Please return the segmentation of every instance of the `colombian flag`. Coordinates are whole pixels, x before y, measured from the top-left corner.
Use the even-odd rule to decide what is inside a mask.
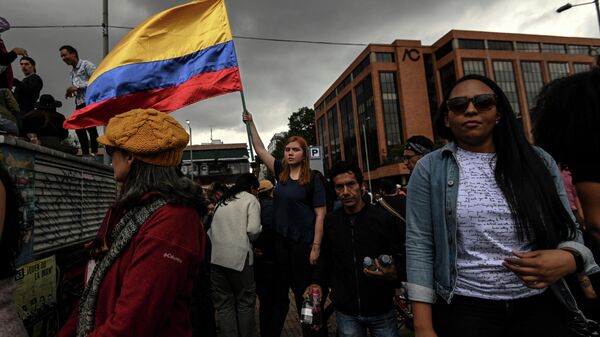
[[[152,108],[166,112],[170,112],[201,100],[230,92],[242,90],[238,65],[224,0],[197,0],[164,11],[146,20],[128,34],[103,60],[88,82],[85,107],[76,111],[65,123],[66,128],[76,129],[106,124],[111,117],[135,108]]]

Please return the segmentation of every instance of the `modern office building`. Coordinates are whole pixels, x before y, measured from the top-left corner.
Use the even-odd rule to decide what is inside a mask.
[[[434,139],[433,121],[438,105],[451,84],[463,75],[475,73],[485,75],[495,80],[505,91],[526,132],[530,135],[532,126],[530,110],[541,87],[553,79],[589,69],[595,65],[597,57],[600,53],[600,39],[452,30],[429,47],[416,40],[397,40],[390,44],[369,44],[314,104],[318,145],[323,145],[326,167],[339,160],[356,161],[367,176],[367,165],[373,180],[391,176],[398,181],[409,173],[403,162],[402,153],[404,141],[412,135],[424,135]]]

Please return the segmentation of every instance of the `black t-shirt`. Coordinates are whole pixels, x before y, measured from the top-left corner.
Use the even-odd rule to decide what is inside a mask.
[[[311,243],[314,237],[314,231],[315,215],[314,208],[324,207],[326,202],[326,198],[324,186],[319,179],[315,179],[312,205],[307,204],[309,199],[306,194],[308,185],[302,186],[296,180],[288,179],[285,184],[278,183],[274,189],[273,222],[273,227],[276,233],[284,237],[297,242]],[[278,179],[283,167],[281,160],[275,160],[274,165],[275,177]]]

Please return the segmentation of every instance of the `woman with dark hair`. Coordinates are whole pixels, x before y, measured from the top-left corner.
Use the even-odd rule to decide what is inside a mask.
[[[274,190],[273,221],[273,228],[276,234],[275,240],[278,275],[281,279],[277,283],[281,286],[274,290],[278,299],[277,309],[268,333],[262,336],[280,336],[289,306],[288,292],[290,287],[294,293],[297,310],[300,316],[304,291],[311,283],[315,264],[320,253],[320,247],[323,234],[323,223],[326,211],[326,202],[325,187],[320,179],[313,179],[308,156],[308,145],[302,137],[292,136],[285,143],[283,160],[276,159],[268,152],[260,138],[250,113],[243,113],[243,119],[250,127],[254,149],[261,160],[276,177],[277,184]],[[305,328],[303,332],[306,337],[310,334],[310,330]],[[326,329],[321,329],[320,333],[326,335]]]
[[[27,333],[20,318],[18,317],[14,300],[15,285],[14,276],[16,274],[14,262],[20,252],[21,228],[20,220],[23,201],[10,176],[4,166],[0,162],[0,336],[22,337],[26,337]]]
[[[416,336],[568,336],[568,320],[571,315],[581,315],[562,277],[574,273],[588,274],[600,271],[589,251],[581,242],[581,235],[570,212],[557,165],[547,153],[529,144],[505,94],[495,82],[480,75],[468,75],[457,81],[450,89],[439,111],[438,133],[450,141],[446,146],[427,155],[417,163],[409,183],[407,211],[407,268],[409,297],[413,302]]]
[[[217,324],[219,328],[219,335],[226,337],[256,336],[255,312],[256,290],[254,279],[254,256],[251,243],[261,232],[260,205],[255,193],[259,186],[258,178],[249,172],[237,178],[235,185],[226,192],[216,207],[210,229],[208,233],[212,244],[211,261],[211,285],[212,297],[216,312]]]
[[[587,228],[600,246],[600,97],[600,67],[592,70],[556,80],[544,87],[539,96],[534,111],[537,118],[533,132],[536,144],[546,150],[558,161],[569,167],[582,207]]]
[[[99,142],[105,145],[107,154],[111,156],[116,181],[122,184],[121,192],[115,204],[109,209],[95,239],[89,245],[91,257],[86,274],[85,288],[78,306],[59,333],[59,337],[123,336],[192,336],[189,310],[193,280],[201,260],[205,238],[201,218],[207,212],[201,188],[189,179],[181,177],[178,169],[184,149],[189,140],[187,133],[173,117],[152,109],[135,109],[111,118],[104,135],[98,138]]]

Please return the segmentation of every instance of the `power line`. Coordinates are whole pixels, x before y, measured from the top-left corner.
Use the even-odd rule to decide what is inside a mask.
[[[323,41],[303,40],[270,38],[247,36],[232,36],[236,39],[253,40],[273,42],[295,43],[312,44],[328,45],[351,46],[367,46],[367,44],[361,43],[353,43],[339,42]],[[42,25],[36,26],[32,25],[28,26],[24,25],[22,26],[12,26],[11,28],[39,29],[48,28],[102,28],[104,25]],[[134,27],[120,26],[116,26],[108,25],[109,28],[125,29],[130,30]]]
[[[9,27],[12,29],[19,28],[26,28],[30,29],[31,28],[35,29],[44,28],[95,28],[102,27],[102,25],[38,25],[24,25],[20,26],[13,26]]]

